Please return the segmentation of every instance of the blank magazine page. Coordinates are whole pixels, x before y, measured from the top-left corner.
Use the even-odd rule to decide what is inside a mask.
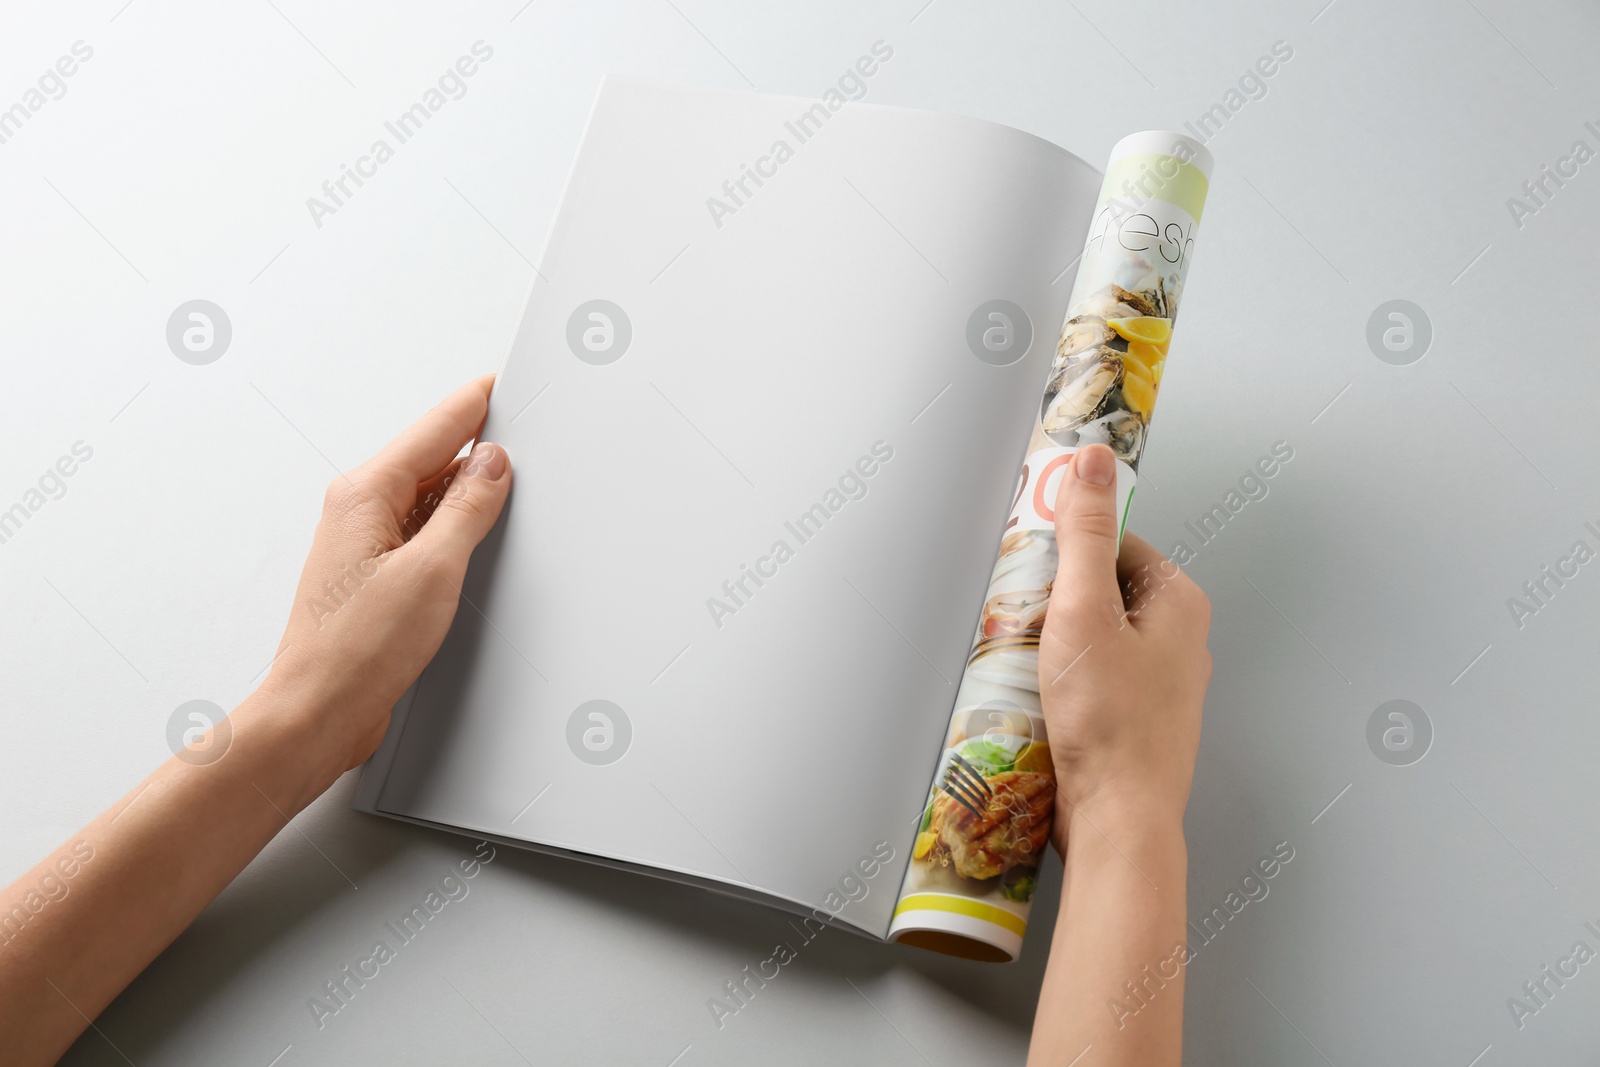
[[[870,934],[885,933],[989,577],[1101,176],[1074,156],[1033,136],[982,121],[867,104],[826,102],[610,77],[599,93],[520,327],[496,385],[484,437],[508,448],[516,483],[503,519],[474,557],[455,626],[387,743],[377,811],[737,884],[834,913]],[[1012,330],[1010,349],[983,346],[989,329]]]

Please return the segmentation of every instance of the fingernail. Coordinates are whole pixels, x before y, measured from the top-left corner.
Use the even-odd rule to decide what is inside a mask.
[[[1111,485],[1115,479],[1116,472],[1114,455],[1111,449],[1103,444],[1094,444],[1081,449],[1077,454],[1074,466],[1079,478],[1086,483],[1102,487]]]
[[[504,474],[507,467],[507,456],[504,450],[495,444],[487,442],[479,442],[470,452],[467,467],[471,475],[493,481],[497,480]]]

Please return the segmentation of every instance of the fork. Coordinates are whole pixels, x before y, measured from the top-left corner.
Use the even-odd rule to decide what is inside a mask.
[[[946,765],[943,780],[938,784],[941,789],[977,817],[981,819],[986,817],[985,812],[993,793],[980,771],[958,753],[952,752],[951,762]]]

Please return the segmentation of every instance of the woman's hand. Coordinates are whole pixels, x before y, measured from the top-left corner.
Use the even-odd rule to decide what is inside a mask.
[[[1079,450],[1066,466],[1055,509],[1059,562],[1041,643],[1041,695],[1058,783],[1053,839],[1066,864],[1062,896],[1030,1049],[1030,1065],[1094,1064],[1098,1067],[1176,1067],[1181,1058],[1186,939],[1186,852],[1182,823],[1197,753],[1203,700],[1212,665],[1205,646],[1210,613],[1205,595],[1165,557],[1131,534],[1118,546],[1114,456],[1104,444]]]
[[[483,426],[492,378],[483,377],[458,390],[360,467],[332,482],[277,657],[267,680],[225,719],[231,743],[217,741],[215,728],[194,748],[180,752],[0,895],[0,912],[12,925],[0,934],[0,1022],[5,1064],[54,1063],[93,1017],[195,918],[287,823],[347,769],[369,756],[383,736],[392,706],[439,648],[454,616],[470,554],[496,520],[508,495],[512,476],[504,450],[480,443],[465,462],[454,458]],[[39,887],[53,887],[49,908],[41,910]]]
[[[1108,447],[1096,444],[1078,451],[1065,469],[1056,510],[1059,562],[1041,642],[1041,694],[1062,803],[1055,820],[1057,848],[1065,854],[1065,834],[1075,810],[1112,808],[1179,825],[1188,798],[1199,739],[1203,699],[1212,669],[1206,645],[1211,610],[1205,594],[1176,565],[1137,536],[1127,535],[1118,554],[1114,456]]]
[[[329,483],[322,512],[271,674],[262,688],[281,698],[273,703],[305,718],[298,725],[332,775],[360,764],[377,748],[387,727],[390,709],[438,650],[456,613],[470,554],[497,520],[513,481],[506,452],[499,446],[480,442],[464,460],[456,455],[481,430],[494,377],[488,375],[461,387],[359,467]]]

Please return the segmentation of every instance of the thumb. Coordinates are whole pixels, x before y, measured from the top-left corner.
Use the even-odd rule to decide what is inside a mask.
[[[472,551],[498,519],[510,491],[511,477],[509,458],[503,447],[480,441],[465,460],[433,513],[414,540],[423,542],[430,551],[457,564],[463,571]]]
[[[1114,614],[1120,614],[1122,600],[1116,572],[1118,549],[1116,462],[1112,450],[1104,444],[1092,444],[1077,451],[1064,469],[1055,507],[1055,527],[1059,557],[1057,574],[1053,592],[1081,605],[1108,605]]]

